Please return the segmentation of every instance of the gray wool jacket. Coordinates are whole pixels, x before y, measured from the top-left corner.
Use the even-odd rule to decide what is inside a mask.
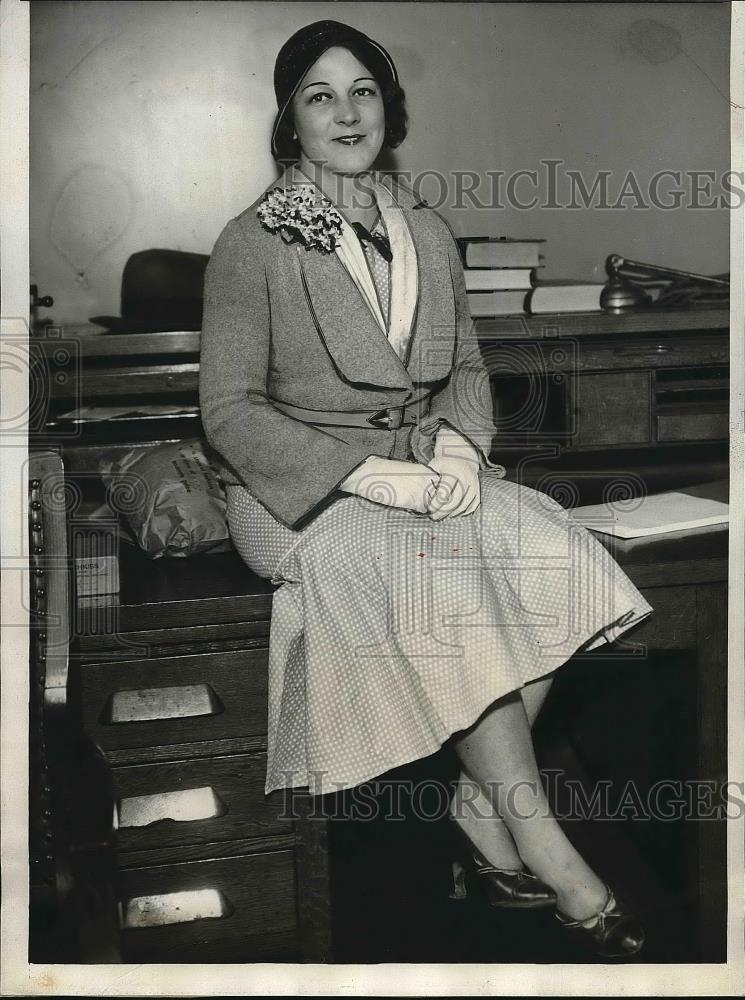
[[[297,530],[342,494],[336,488],[369,455],[430,462],[437,428],[445,422],[478,447],[482,464],[504,475],[504,469],[488,459],[495,428],[489,380],[472,326],[458,249],[447,225],[439,215],[388,176],[385,182],[405,216],[416,249],[419,293],[406,355],[402,361],[376,322],[359,289],[335,253],[328,254],[291,243],[263,228],[256,213],[263,196],[227,225],[217,240],[206,271],[200,366],[200,399],[203,427],[209,443],[223,459],[222,476],[227,483],[241,483],[282,523]],[[425,390],[432,389],[430,410],[416,425],[392,430],[370,427],[319,426],[285,414],[272,404],[273,399],[316,410],[375,410],[402,404]],[[287,184],[283,176],[269,188]]]

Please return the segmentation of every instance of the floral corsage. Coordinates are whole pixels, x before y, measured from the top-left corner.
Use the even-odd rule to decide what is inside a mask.
[[[275,188],[267,193],[257,211],[258,218],[264,227],[271,232],[278,232],[287,243],[300,242],[308,249],[316,249],[329,254],[335,251],[338,238],[342,231],[342,217],[329,200],[319,194],[312,185],[301,185],[285,189]]]

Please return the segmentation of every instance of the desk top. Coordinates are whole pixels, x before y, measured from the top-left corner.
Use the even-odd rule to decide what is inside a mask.
[[[729,310],[718,305],[677,310],[648,307],[613,315],[601,311],[591,312],[509,316],[477,319],[474,324],[481,339],[553,339],[565,337],[606,337],[620,334],[713,333],[725,333],[729,326]]]
[[[528,339],[571,337],[610,336],[616,334],[686,332],[725,332],[729,326],[729,310],[718,306],[700,307],[686,309],[666,309],[649,307],[615,315],[602,312],[519,315],[476,319],[475,326],[481,338]],[[67,324],[62,328],[62,337],[76,339],[81,357],[130,357],[142,363],[145,356],[199,354],[200,331],[184,331],[138,334],[113,334],[93,324]],[[31,340],[45,355],[59,348],[58,337],[38,335]]]

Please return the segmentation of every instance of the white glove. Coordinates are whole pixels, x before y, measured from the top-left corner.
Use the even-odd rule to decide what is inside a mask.
[[[428,465],[441,475],[439,485],[428,506],[428,511],[432,519],[437,521],[449,517],[467,515],[477,510],[481,503],[479,474],[480,464],[480,454],[469,442],[450,427],[442,426],[438,432],[435,442],[434,457]]]
[[[427,513],[438,486],[440,478],[439,473],[429,466],[417,463],[384,458],[377,456],[369,456],[362,464],[354,469],[338,488],[383,505],[411,510],[420,513]]]

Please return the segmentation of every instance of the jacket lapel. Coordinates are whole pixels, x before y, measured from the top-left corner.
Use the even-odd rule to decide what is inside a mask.
[[[298,248],[301,277],[308,305],[318,332],[341,375],[351,383],[412,389],[411,378],[381,329],[352,277],[336,254],[325,254]]]
[[[297,253],[304,293],[317,330],[341,375],[350,383],[412,389],[414,382],[431,382],[445,378],[451,371],[454,353],[456,316],[452,277],[447,253],[443,253],[440,223],[434,223],[431,208],[414,209],[412,196],[391,188],[390,180],[382,175],[381,180],[391,196],[391,206],[409,226],[412,242],[406,247],[406,239],[395,239],[396,212],[383,217],[387,226],[394,229],[392,242],[404,247],[404,252],[394,253],[391,276],[391,312],[389,328],[393,343],[389,340],[350,270],[350,261],[343,262],[344,255],[323,253],[298,246]],[[276,186],[311,182],[301,173],[291,168],[276,182]]]
[[[341,253],[327,254],[297,246],[297,253],[303,290],[316,328],[340,374],[351,383],[413,389],[411,379],[403,363],[389,343],[361,246],[349,227],[344,228],[354,236],[354,242],[347,237]],[[274,186],[283,187],[314,183],[294,165],[287,169]],[[361,290],[360,279],[367,292]]]
[[[434,221],[431,208],[413,209],[413,197],[394,191],[393,196],[411,233],[416,257],[415,302],[410,303],[410,298],[405,293],[406,303],[401,311],[405,314],[411,303],[413,314],[403,361],[413,382],[426,382],[439,380],[447,376],[451,370],[455,345],[455,333],[456,317],[453,284],[448,254],[444,252],[440,230],[443,223]],[[392,292],[398,287],[411,289],[412,279],[401,273],[402,259],[397,262],[395,251],[392,266]],[[384,179],[385,186],[390,185],[390,180]]]

